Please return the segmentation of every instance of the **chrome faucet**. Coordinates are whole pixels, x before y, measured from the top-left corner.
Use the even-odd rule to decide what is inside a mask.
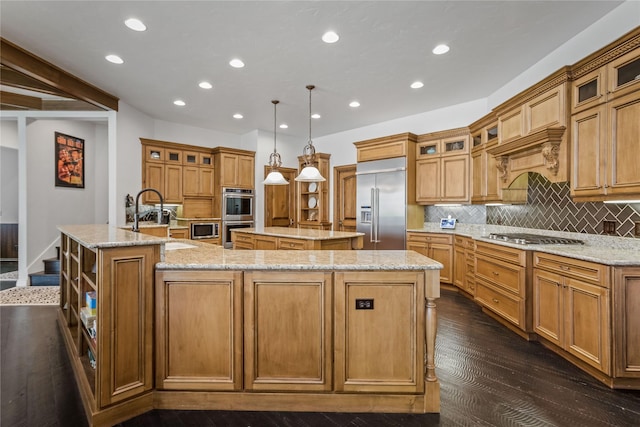
[[[163,197],[159,191],[153,188],[145,188],[140,191],[136,196],[135,203],[134,224],[132,230],[133,232],[139,232],[139,199],[141,195],[145,192],[149,191],[154,192],[159,196],[160,202],[160,210],[158,216],[158,221],[157,219],[158,224],[162,224],[162,218],[164,210],[163,203]]]

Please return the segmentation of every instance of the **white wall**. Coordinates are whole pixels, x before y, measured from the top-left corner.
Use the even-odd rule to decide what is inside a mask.
[[[18,148],[17,121],[13,120],[0,120],[0,223],[13,224],[18,223]]]
[[[56,255],[52,244],[60,237],[56,226],[72,224],[88,224],[105,221],[108,212],[96,212],[96,207],[106,206],[108,197],[106,179],[95,175],[106,170],[107,158],[102,154],[107,143],[105,130],[97,131],[97,127],[106,127],[87,121],[63,120],[33,120],[27,126],[27,163],[29,167],[27,174],[27,224],[28,230],[27,253],[27,262],[30,272],[42,270],[43,266],[36,262],[43,257]],[[59,187],[55,186],[55,174],[56,160],[54,144],[54,135],[56,131],[77,137],[85,140],[84,162],[85,170],[85,189]]]
[[[574,64],[587,56],[617,39],[640,25],[640,1],[635,0],[626,2],[618,7],[548,55],[529,69],[489,96],[489,107],[493,108],[536,83],[564,66]],[[575,3],[579,8],[579,2]]]

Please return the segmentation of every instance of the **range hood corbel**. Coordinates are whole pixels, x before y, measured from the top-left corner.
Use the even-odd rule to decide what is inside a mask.
[[[500,144],[486,151],[497,159],[496,166],[500,172],[502,180],[506,182],[509,170],[509,156],[530,151],[529,152],[541,154],[544,160],[546,168],[554,175],[557,175],[560,167],[559,155],[560,151],[560,146],[566,127],[550,127],[517,139],[504,144]]]

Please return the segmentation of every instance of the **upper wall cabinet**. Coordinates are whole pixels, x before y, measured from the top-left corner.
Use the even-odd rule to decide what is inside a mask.
[[[214,162],[219,185],[221,187],[228,187],[254,189],[255,173],[254,160],[255,156],[255,152],[251,151],[227,148],[223,147],[217,147],[213,150],[214,156]]]
[[[469,150],[470,140],[469,131],[467,127],[421,135],[418,137],[416,147],[416,202],[420,204],[443,203],[449,202],[464,203],[470,203],[470,183]]]
[[[497,115],[498,133],[498,145],[487,149],[488,153],[496,158],[496,164],[500,171],[502,186],[505,186],[524,172],[537,172],[545,176],[552,182],[562,182],[568,180],[568,140],[566,131],[570,118],[569,100],[569,67],[564,67],[533,86],[522,92],[494,109]]]
[[[500,172],[497,166],[496,158],[488,153],[488,149],[495,147],[498,143],[498,131],[497,118],[495,113],[490,113],[469,126],[471,137],[471,182],[471,201],[475,204],[496,203],[502,201]]]
[[[164,203],[182,203],[182,185],[183,181],[182,170],[182,165],[183,153],[178,144],[168,143],[167,142],[140,138],[142,145],[143,160],[142,163],[142,187],[156,189],[162,194]],[[148,204],[156,204],[161,202],[156,193],[150,192],[144,192],[142,202]]]
[[[640,196],[640,170],[638,163],[640,132],[640,28],[596,52],[573,66],[571,133],[572,163],[571,176],[571,192],[575,201],[590,201],[636,199]]]

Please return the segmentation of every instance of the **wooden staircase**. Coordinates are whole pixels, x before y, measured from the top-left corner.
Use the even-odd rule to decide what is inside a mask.
[[[57,257],[43,260],[44,266],[44,271],[29,274],[30,286],[59,286],[60,270],[59,247],[56,247],[57,253]]]

